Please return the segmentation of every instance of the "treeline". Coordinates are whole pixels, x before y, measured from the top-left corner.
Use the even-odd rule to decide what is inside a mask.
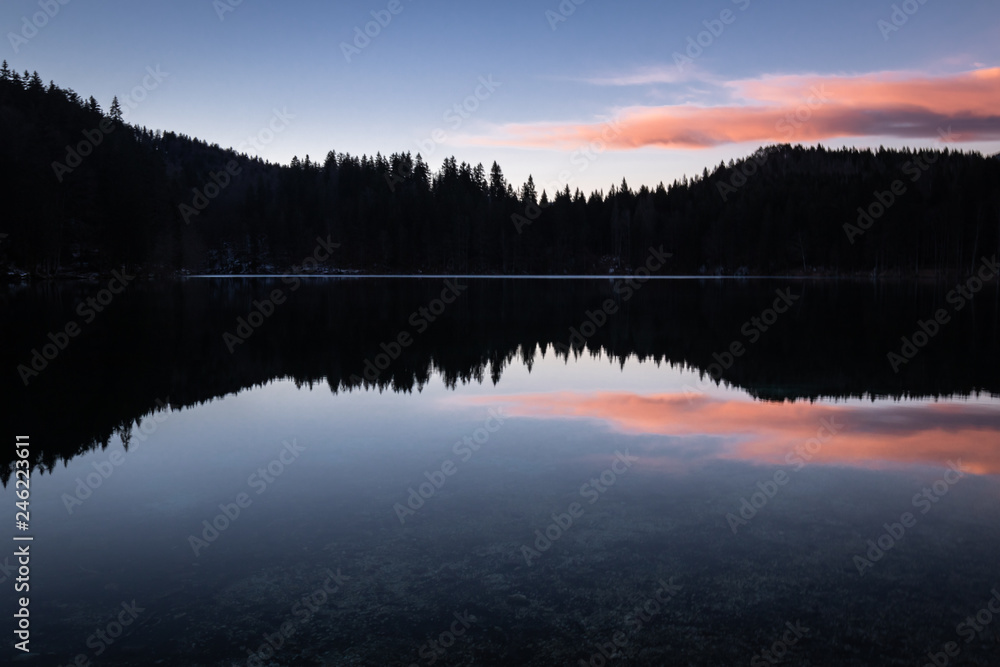
[[[330,150],[323,160],[294,158],[287,167],[175,133],[126,124],[116,103],[105,113],[95,100],[41,81],[38,74],[10,72],[5,63],[0,73],[0,172],[7,214],[0,239],[0,262],[36,276],[106,270],[118,266],[160,275],[182,270],[239,273],[284,271],[311,255],[318,236],[342,244],[322,270],[507,274],[624,273],[643,264],[651,246],[674,254],[663,274],[764,274],[965,272],[1000,249],[1000,160],[975,153],[807,148],[780,144],[689,179],[634,190],[624,181],[605,192],[538,192],[532,178],[518,188],[508,182],[496,162],[488,169],[447,158],[436,171],[419,156],[406,153],[357,157]]]

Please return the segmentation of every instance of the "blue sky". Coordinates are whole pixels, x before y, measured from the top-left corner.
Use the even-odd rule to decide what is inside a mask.
[[[1000,151],[1000,123],[989,109],[1000,81],[991,76],[1000,63],[1000,4],[993,0],[789,2],[754,0],[718,0],[700,3],[528,0],[454,3],[414,0],[327,3],[206,0],[164,2],[7,0],[0,9],[3,57],[18,71],[30,70],[108,106],[113,95],[125,97],[145,79],[148,66],[167,74],[128,115],[128,121],[155,129],[171,129],[226,146],[237,146],[269,125],[276,109],[292,117],[287,127],[257,152],[279,163],[308,154],[320,161],[330,149],[358,154],[421,151],[435,169],[448,154],[472,163],[498,161],[515,185],[532,173],[540,185],[604,189],[625,177],[633,186],[673,181],[780,139],[762,128],[774,125],[772,116],[802,107],[808,90],[832,77],[841,83],[836,101],[812,108],[792,140],[809,144],[942,146],[932,128],[974,115],[979,120],[954,147],[993,153]],[[348,58],[343,50],[374,17],[392,18]],[[628,120],[609,144],[594,144],[582,159],[580,149],[594,142],[606,120]],[[759,84],[792,74],[782,100],[763,99]],[[866,107],[873,81],[895,86],[892,98]],[[47,5],[49,14],[36,34],[24,26]],[[746,109],[762,109],[766,118],[747,131]],[[921,129],[899,130],[919,107]],[[873,126],[860,120],[875,114],[900,121]],[[677,66],[675,54],[696,56]],[[964,105],[940,107],[946,99],[957,99]],[[968,79],[975,70],[991,74]]]

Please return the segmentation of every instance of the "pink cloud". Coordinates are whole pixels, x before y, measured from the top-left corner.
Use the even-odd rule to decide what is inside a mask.
[[[486,144],[571,150],[593,142],[618,150],[647,147],[700,149],[730,143],[753,142],[807,142],[850,137],[896,137],[908,139],[937,139],[950,130],[949,141],[1000,140],[1000,66],[945,76],[930,77],[910,73],[888,72],[849,76],[792,75],[733,81],[724,84],[738,103],[721,106],[680,105],[631,107],[621,110],[612,123],[572,123],[510,124],[501,127],[499,136],[484,139]]]

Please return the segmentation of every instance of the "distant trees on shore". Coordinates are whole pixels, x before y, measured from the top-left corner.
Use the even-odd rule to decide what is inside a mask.
[[[162,275],[182,270],[236,273],[285,271],[310,255],[319,236],[342,244],[327,266],[369,272],[425,272],[511,274],[624,273],[643,264],[650,247],[662,247],[673,255],[663,274],[741,274],[965,271],[1000,250],[1000,160],[973,153],[808,148],[788,145],[769,146],[746,158],[667,185],[634,190],[624,181],[605,192],[538,192],[532,178],[518,188],[507,181],[499,165],[470,165],[449,156],[437,170],[409,152],[360,157],[329,151],[323,160],[295,158],[284,167],[184,135],[128,125],[114,101],[106,114],[95,100],[41,81],[37,74],[11,72],[5,63],[0,72],[0,173],[6,194],[0,261],[36,275],[103,270],[122,265]]]

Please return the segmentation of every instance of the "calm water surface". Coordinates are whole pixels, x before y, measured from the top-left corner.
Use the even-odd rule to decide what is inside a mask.
[[[996,289],[985,289],[958,311],[947,299],[951,284],[897,286],[799,281],[655,281],[630,293],[612,281],[433,280],[363,281],[202,280],[134,287],[87,322],[77,309],[101,284],[10,289],[3,304],[4,438],[31,437],[31,655],[4,646],[5,655],[29,665],[852,665],[997,664],[1000,647],[1000,351]],[[82,331],[25,384],[18,369],[70,321]],[[950,316],[908,359],[902,345],[943,307]],[[13,460],[8,453],[3,501],[6,533],[15,536]],[[13,610],[13,556],[6,556],[3,585]],[[283,298],[266,317],[251,317],[277,289]]]

